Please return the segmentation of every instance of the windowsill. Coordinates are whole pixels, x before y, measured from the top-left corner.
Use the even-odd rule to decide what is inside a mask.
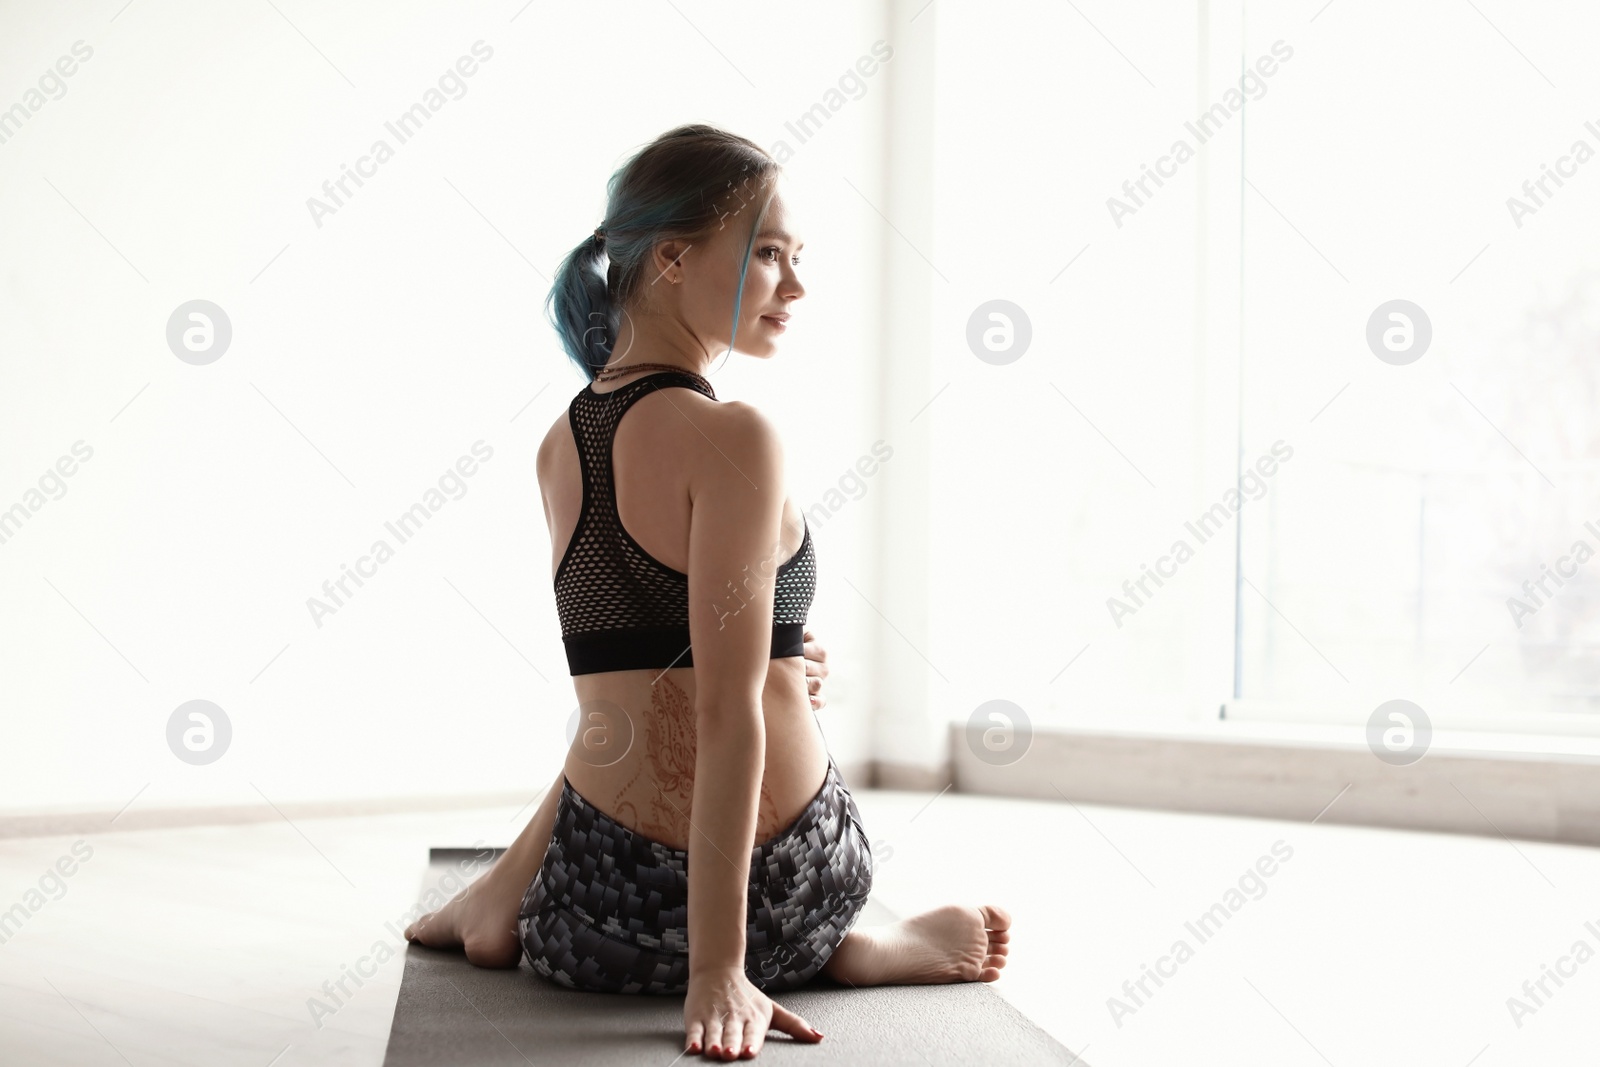
[[[1363,750],[1368,748],[1364,726],[1265,721],[1256,719],[1145,721],[1106,718],[1093,720],[1077,719],[1067,724],[1040,725],[1036,732],[1066,735],[1098,736],[1291,746]],[[1531,760],[1547,759],[1600,760],[1600,736],[1451,729],[1435,729],[1428,751],[1432,754]]]
[[[1118,721],[1104,718],[1038,726],[1016,761],[994,764],[969,745],[964,723],[951,723],[950,741],[956,789],[965,792],[1170,810],[1499,836],[1600,846],[1600,745],[1595,737],[1499,733],[1459,730],[1437,732],[1423,756],[1400,765],[1381,759],[1367,746],[1364,726],[1268,721]]]

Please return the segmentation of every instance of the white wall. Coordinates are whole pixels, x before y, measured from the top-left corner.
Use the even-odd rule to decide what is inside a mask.
[[[757,15],[734,3],[560,7],[499,4],[218,5],[194,2],[99,7],[12,5],[0,12],[0,107],[12,106],[80,39],[93,53],[0,147],[0,509],[22,502],[78,440],[93,452],[0,547],[0,709],[6,738],[0,809],[149,807],[545,787],[560,761],[572,698],[550,584],[551,551],[533,473],[536,444],[582,385],[542,315],[548,276],[600,219],[606,180],[632,151],[675,124],[705,120],[794,151],[786,170],[806,240],[802,272],[809,290],[776,365],[725,367],[718,391],[761,405],[785,432],[792,494],[809,508],[870,448],[877,281],[872,212],[853,189],[880,186],[879,78],[829,96],[884,34],[872,8],[841,2]],[[816,528],[821,577],[814,627],[841,660],[860,637],[844,576],[860,572],[868,531],[851,505]],[[232,344],[217,362],[198,367],[176,359],[164,336],[173,309],[196,297],[216,302],[232,321]],[[168,717],[191,699],[215,701],[233,724],[227,755],[207,767],[180,763],[165,740]],[[384,129],[480,41],[492,54],[405,144]],[[383,525],[420,500],[479,442],[492,453],[403,545]],[[382,537],[397,550],[336,613],[315,625],[306,603]],[[395,151],[337,212],[315,224],[305,202],[386,135]],[[851,670],[841,669],[828,713],[849,740]],[[803,145],[785,125],[819,103],[835,110]]]

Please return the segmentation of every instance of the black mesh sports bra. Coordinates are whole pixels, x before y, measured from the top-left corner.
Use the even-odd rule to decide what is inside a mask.
[[[688,608],[688,575],[663,564],[645,551],[622,526],[616,502],[612,459],[614,435],[622,416],[639,398],[656,389],[679,386],[710,394],[690,375],[670,371],[648,374],[610,392],[598,393],[589,385],[569,405],[569,422],[580,456],[583,489],[582,506],[575,532],[554,577],[556,603],[571,674],[692,666]],[[807,523],[801,545],[795,555],[776,569],[771,658],[803,656],[803,634],[816,583],[814,548]]]

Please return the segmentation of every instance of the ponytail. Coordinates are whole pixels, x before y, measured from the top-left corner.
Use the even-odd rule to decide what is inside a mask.
[[[603,240],[598,234],[592,234],[565,257],[558,270],[546,303],[547,311],[569,358],[583,371],[587,380],[592,381],[596,373],[610,358],[616,334],[613,303],[606,271],[601,265],[605,257]]]

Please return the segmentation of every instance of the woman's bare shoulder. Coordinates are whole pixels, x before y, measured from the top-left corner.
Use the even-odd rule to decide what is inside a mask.
[[[541,484],[546,484],[550,474],[561,457],[575,452],[575,446],[570,431],[568,411],[563,410],[558,417],[554,420],[539,444],[536,455],[536,476]]]
[[[727,460],[741,455],[756,461],[758,466],[767,467],[774,463],[781,464],[783,452],[781,439],[776,426],[759,408],[745,401],[712,402],[706,411],[703,436],[714,448],[700,448],[701,459],[710,464],[715,456],[725,457],[721,467],[728,467]]]
[[[638,422],[644,423],[663,449],[698,467],[727,468],[731,458],[740,455],[761,461],[782,457],[782,444],[775,424],[756,406],[740,400],[717,401],[690,389],[670,389],[641,398],[637,405]],[[537,450],[536,471],[540,484],[546,484],[556,471],[570,466],[577,456],[567,410],[563,410],[548,428]]]
[[[669,388],[655,391],[640,398],[635,407],[640,409],[638,423],[650,435],[650,439],[690,464],[728,467],[728,459],[737,453],[781,452],[781,444],[775,424],[754,405],[740,400],[715,400],[690,388]]]

